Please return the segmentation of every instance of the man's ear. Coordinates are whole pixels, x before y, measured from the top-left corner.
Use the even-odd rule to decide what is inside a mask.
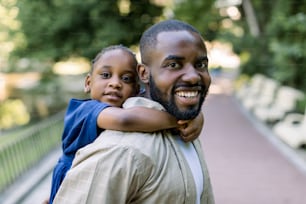
[[[90,93],[90,87],[91,79],[91,75],[88,73],[85,79],[84,90],[85,93]]]
[[[148,67],[146,65],[142,64],[138,64],[137,69],[138,75],[140,80],[145,84],[149,83],[149,73],[150,75],[149,71],[150,71]]]

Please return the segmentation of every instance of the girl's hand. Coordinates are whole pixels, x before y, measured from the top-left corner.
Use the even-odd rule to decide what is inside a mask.
[[[204,123],[204,117],[202,111],[197,117],[192,120],[180,120],[177,122],[179,126],[178,129],[180,131],[180,135],[183,140],[183,141],[188,142],[192,141],[196,139],[200,136]]]
[[[49,204],[49,199],[47,199],[43,201],[42,204]]]

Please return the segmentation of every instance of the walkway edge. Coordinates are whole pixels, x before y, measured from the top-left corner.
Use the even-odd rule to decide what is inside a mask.
[[[37,164],[14,183],[7,189],[4,192],[1,196],[0,203],[5,204],[13,204],[20,203],[24,198],[29,193],[35,188],[35,186],[39,184],[43,179],[45,177],[52,171],[59,157],[61,150],[61,148],[57,148],[50,153]]]
[[[286,144],[279,139],[278,138],[276,134],[265,124],[259,121],[258,120],[255,116],[243,107],[243,106],[235,96],[232,96],[232,98],[239,108],[241,112],[245,115],[247,119],[251,121],[259,132],[277,148],[290,162],[294,164],[299,171],[306,175],[306,161],[298,155],[298,153]]]

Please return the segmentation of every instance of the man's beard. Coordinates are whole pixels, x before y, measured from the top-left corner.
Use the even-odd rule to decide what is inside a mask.
[[[174,95],[175,97],[174,90],[172,91],[169,100],[165,99],[165,101],[162,97],[162,93],[157,87],[152,77],[150,76],[149,80],[150,86],[150,93],[151,99],[155,101],[160,103],[166,110],[169,113],[179,120],[188,120],[193,119],[200,113],[202,106],[208,91],[208,88],[205,87],[205,85],[201,85],[201,95],[199,103],[197,106],[190,107],[188,110],[184,111],[180,111],[175,102]]]

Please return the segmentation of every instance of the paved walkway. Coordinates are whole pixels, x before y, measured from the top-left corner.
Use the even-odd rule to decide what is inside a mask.
[[[243,109],[235,99],[229,95],[231,85],[228,80],[220,79],[212,86],[211,93],[204,107],[204,111],[206,119],[202,137],[202,141],[214,189],[216,204],[306,204],[306,161],[302,159],[299,155],[276,137],[267,127],[262,125]]]
[[[264,126],[259,124],[252,116],[244,111],[236,100],[230,95],[231,91],[231,84],[229,80],[221,78],[215,78],[214,83],[211,88],[211,92],[204,106],[204,111],[206,120],[201,139],[209,168],[215,196],[216,204],[302,204],[306,203],[306,161],[290,148],[275,137],[271,131]],[[45,175],[40,183],[34,187],[32,192],[27,194],[23,201],[18,203],[26,204],[39,203],[48,195],[51,176],[44,169]],[[52,159],[48,159],[48,163],[53,162],[57,159],[58,155],[56,152]],[[35,177],[38,173],[33,173],[30,177]],[[2,204],[9,204],[11,203],[5,202]]]

